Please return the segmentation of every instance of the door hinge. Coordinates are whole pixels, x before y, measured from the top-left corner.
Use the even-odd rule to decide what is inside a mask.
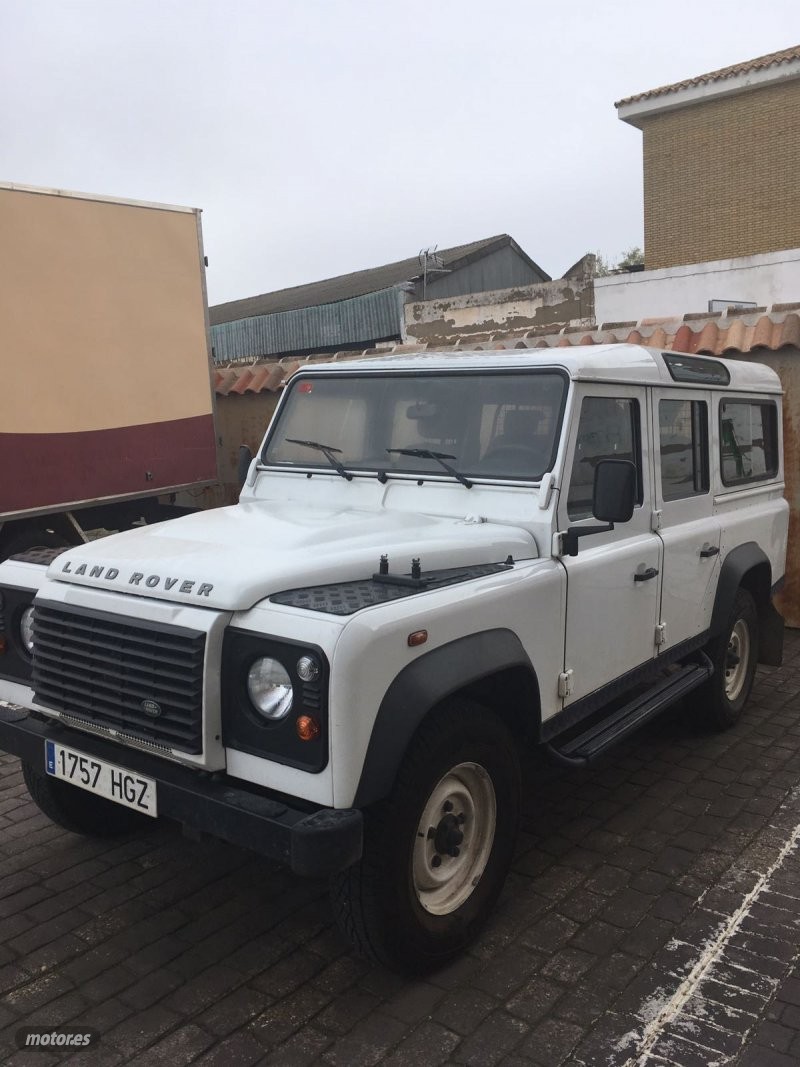
[[[662,622],[655,626],[655,645],[660,646],[666,643],[666,623]]]
[[[572,693],[573,689],[573,670],[570,669],[559,674],[558,679],[558,696],[563,699]]]
[[[661,529],[662,519],[662,510],[653,510],[651,517],[651,531],[656,532]]]

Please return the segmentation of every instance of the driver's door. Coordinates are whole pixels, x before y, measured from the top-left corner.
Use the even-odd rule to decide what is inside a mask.
[[[566,463],[567,481],[559,497],[559,528],[598,525],[591,512],[594,469],[599,459],[630,459],[636,466],[638,474],[637,502],[630,522],[617,524],[614,530],[580,538],[578,556],[561,558],[567,574],[564,707],[586,696],[654,657],[662,570],[662,541],[652,530],[652,494],[646,389],[631,386],[590,384],[583,387],[578,418],[572,426]]]

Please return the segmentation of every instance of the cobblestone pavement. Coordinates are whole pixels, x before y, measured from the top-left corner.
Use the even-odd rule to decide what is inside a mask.
[[[354,958],[333,927],[324,884],[300,880],[232,846],[185,841],[171,826],[114,845],[78,838],[50,825],[27,798],[16,760],[0,755],[0,1056],[6,1064],[48,1064],[58,1059],[50,1049],[16,1051],[14,1036],[20,1024],[80,1024],[101,1031],[100,1044],[72,1055],[71,1064],[303,1065],[438,1064],[647,1067],[722,1064],[767,1067],[800,1063],[800,778],[800,632],[788,636],[785,667],[761,672],[741,724],[723,735],[700,734],[683,710],[654,723],[593,769],[570,772],[531,760],[523,832],[510,880],[486,933],[467,956],[425,981],[406,981]]]

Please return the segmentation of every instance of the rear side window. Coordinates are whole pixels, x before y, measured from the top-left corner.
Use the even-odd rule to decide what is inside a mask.
[[[708,415],[707,404],[703,401],[677,400],[660,400],[659,405],[659,440],[661,485],[663,501],[674,500],[707,493],[709,488],[708,427]]]
[[[777,405],[770,401],[752,401],[732,399],[720,401],[720,442],[722,483],[727,486],[738,485],[773,478],[778,472],[778,444]]]

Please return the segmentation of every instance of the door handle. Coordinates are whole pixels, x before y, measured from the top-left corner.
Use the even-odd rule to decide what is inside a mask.
[[[708,558],[719,554],[720,550],[718,546],[705,544],[700,551],[700,558]]]
[[[659,570],[653,567],[649,567],[644,570],[634,574],[634,582],[641,582],[650,580],[654,578],[659,574]]]

